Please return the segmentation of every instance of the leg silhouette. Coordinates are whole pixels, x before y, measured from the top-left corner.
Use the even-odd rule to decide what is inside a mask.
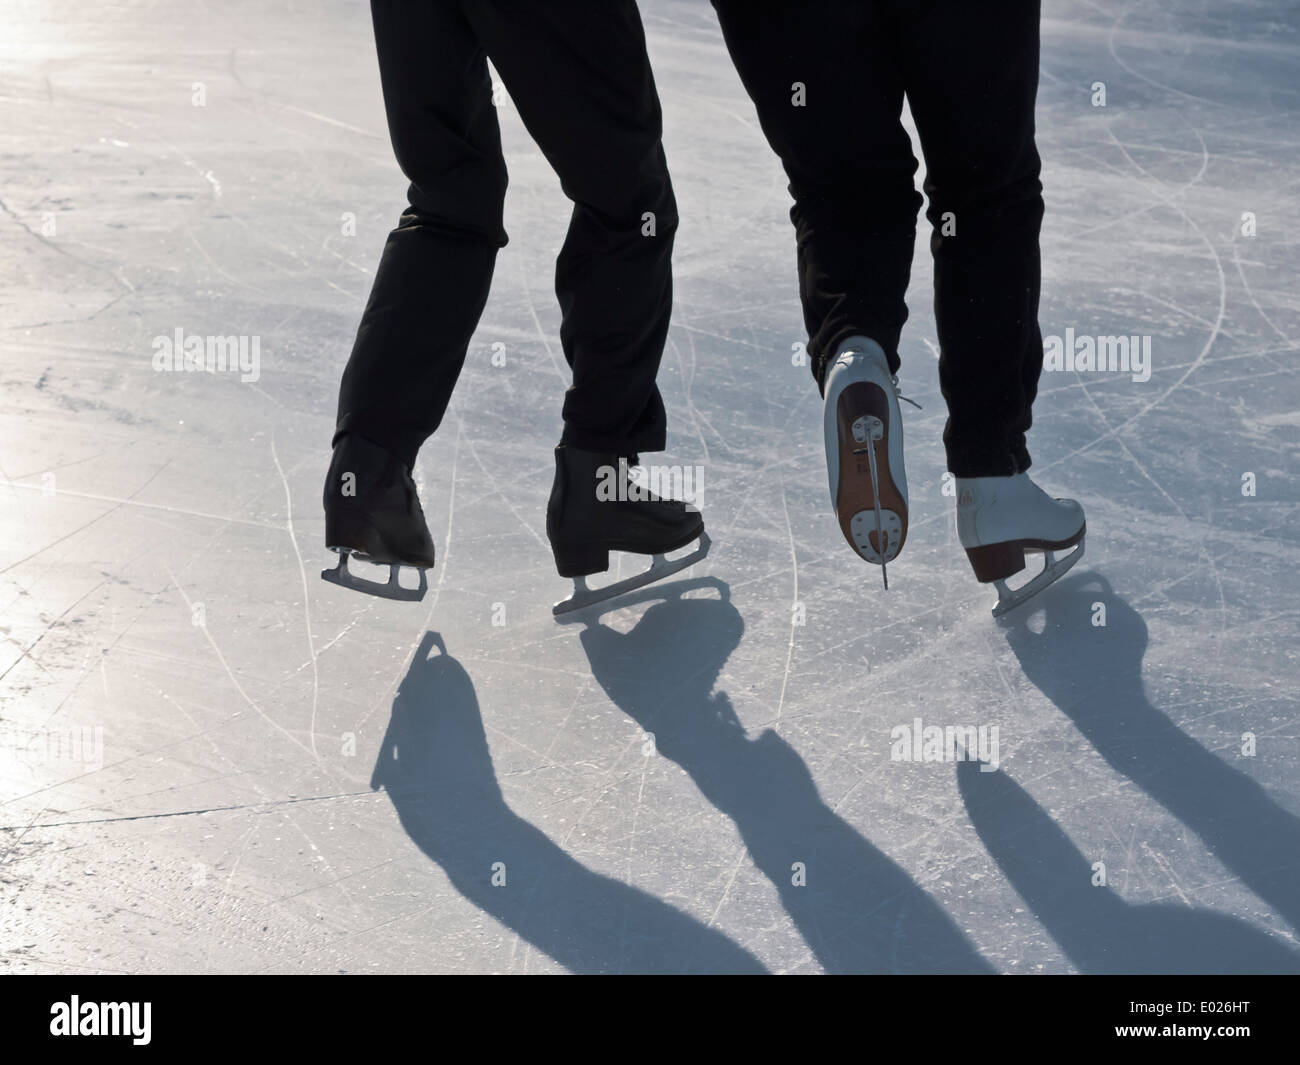
[[[1076,966],[1089,973],[1300,973],[1300,955],[1249,924],[1213,911],[1168,904],[1130,905],[1107,886],[1093,886],[1090,863],[1049,816],[1004,772],[982,774],[976,761],[957,763],[958,786],[977,833],[1016,891]]]
[[[1278,805],[1257,782],[1196,742],[1147,699],[1140,670],[1147,643],[1147,627],[1138,613],[1114,592],[1103,576],[1084,573],[1063,581],[1044,601],[1047,624],[1037,636],[1022,622],[1008,630],[1007,638],[1025,673],[1074,723],[1112,767],[1127,776],[1200,837],[1218,859],[1295,928],[1300,931],[1300,820]],[[1107,612],[1105,627],[1092,626],[1092,603],[1104,602]]]
[[[747,738],[726,694],[712,690],[723,666],[743,634],[743,620],[727,598],[725,584],[704,579],[658,589],[656,597],[671,588],[712,585],[722,593],[722,599],[676,599],[651,606],[631,631],[622,635],[596,622],[580,634],[596,679],[613,701],[654,737],[659,752],[684,768],[707,799],[734,821],[757,867],[771,880],[800,933],[827,972],[990,972],[990,968],[944,911],[905,872],[826,805],[800,755],[773,730]],[[797,862],[806,872],[806,886],[795,886]]]
[[[730,939],[649,894],[589,870],[507,807],[496,779],[473,686],[467,673],[447,652],[440,635],[427,633],[395,698],[391,722],[382,743],[371,784],[384,787],[405,830],[426,855],[442,867],[455,887],[469,900],[569,970],[580,973],[763,972],[760,962]]]

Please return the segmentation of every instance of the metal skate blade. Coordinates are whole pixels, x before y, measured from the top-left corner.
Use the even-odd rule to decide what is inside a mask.
[[[562,616],[611,599],[660,580],[688,568],[706,557],[712,544],[706,532],[701,532],[697,547],[685,556],[670,560],[661,555],[654,555],[651,566],[640,574],[614,582],[601,588],[591,588],[587,586],[585,577],[574,577],[574,593],[569,598],[555,604],[552,609],[553,615]]]
[[[360,577],[348,570],[348,553],[344,551],[339,554],[338,564],[335,569],[322,571],[321,576],[325,581],[357,592],[391,600],[417,602],[423,599],[427,591],[426,569],[416,567],[419,583],[417,588],[405,588],[397,581],[402,565],[389,563],[390,571],[388,582],[383,583]]]
[[[999,593],[999,600],[992,610],[992,617],[1000,618],[1038,594],[1057,581],[1083,556],[1086,537],[1067,555],[1058,559],[1052,550],[1045,551],[1044,567],[1040,573],[1017,589],[1011,589],[1003,579],[993,582]]]

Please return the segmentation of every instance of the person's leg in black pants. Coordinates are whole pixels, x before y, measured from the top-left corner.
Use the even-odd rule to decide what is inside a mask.
[[[927,216],[933,228],[935,310],[940,348],[940,384],[950,412],[944,435],[949,471],[961,478],[1007,476],[1024,472],[1031,464],[1025,441],[1044,355],[1037,317],[1041,275],[1039,235],[1044,210],[1034,115],[1038,78],[1040,13],[1038,0],[998,0],[976,4],[955,0],[896,0],[900,61],[906,73],[906,90],[926,161]]]
[[[374,0],[372,10],[390,132],[399,163],[410,180],[410,206],[389,238],[341,385],[336,440],[351,431],[392,450],[410,467],[421,444],[439,426],[487,297],[496,251],[507,242],[501,219],[507,178],[485,58],[491,56],[527,125],[575,203],[570,231],[557,265],[556,286],[563,313],[561,340],[575,380],[564,401],[564,441],[587,449],[627,454],[664,448],[664,408],[655,383],[671,307],[671,250],[678,217],[660,140],[661,117],[639,17],[632,1],[534,3],[527,0],[475,0],[471,3]]]
[[[796,230],[799,282],[814,377],[821,385],[826,365],[842,341],[857,334],[871,338],[883,348],[893,373],[899,372],[898,341],[907,313],[904,299],[910,275],[921,197],[913,185],[917,164],[901,120],[905,73],[898,67],[893,31],[880,6],[870,0],[773,0],[713,0],[729,53],[755,106],[764,134],[784,165],[794,203],[790,214]]]
[[[901,119],[906,73],[897,63],[894,27],[883,4],[840,0],[756,3],[745,0],[714,0],[728,48],[759,115],[762,128],[790,178],[801,294],[814,376],[823,396],[823,427],[831,503],[844,539],[861,558],[880,567],[887,588],[887,564],[899,555],[907,539],[909,506],[898,392],[899,336],[907,315],[905,300],[916,237],[916,219],[921,199],[913,184],[917,164]]]
[[[565,398],[563,442],[585,450],[626,455],[665,447],[665,412],[655,380],[668,330],[672,298],[671,254],[679,218],[661,142],[662,116],[638,10],[633,0],[469,0],[465,13],[501,76],[527,128],[554,169],[574,206],[568,233],[556,265],[555,287],[563,315],[560,338],[574,378]]]
[[[409,180],[409,206],[387,240],[340,388],[335,444],[349,431],[391,450],[410,470],[421,444],[440,425],[487,298],[497,251],[508,241],[502,222],[507,177],[484,48],[454,2],[411,3],[400,0],[373,0],[372,15],[389,131],[397,161]]]

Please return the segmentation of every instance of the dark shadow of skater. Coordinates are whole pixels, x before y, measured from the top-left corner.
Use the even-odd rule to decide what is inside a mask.
[[[1101,756],[1197,834],[1217,859],[1288,922],[1300,931],[1300,820],[1276,803],[1257,782],[1196,742],[1147,699],[1140,670],[1149,635],[1141,616],[1116,594],[1101,575],[1083,574],[1062,580],[1046,603],[1046,626],[1040,635],[1029,630],[1024,619],[1009,627],[1006,636],[1027,677],[1071,720]],[[1106,626],[1093,627],[1093,602],[1106,604]]]
[[[612,701],[655,738],[656,750],[685,769],[708,800],[734,821],[755,864],[773,884],[803,938],[827,972],[989,972],[993,971],[944,911],[903,870],[825,805],[802,758],[771,729],[752,739],[746,735],[725,693],[712,691],[723,666],[740,641],[744,626],[723,582],[705,577],[644,592],[640,599],[668,599],[648,608],[632,630],[623,636],[588,615],[581,639],[595,677]],[[722,598],[680,598],[682,590],[713,587]],[[806,868],[806,886],[795,886],[796,862]]]
[[[1037,919],[1080,971],[1095,974],[1177,973],[1184,974],[1300,973],[1300,956],[1261,930],[1219,912],[1167,903],[1127,904],[1109,886],[1093,886],[1091,864],[1043,809],[1003,771],[981,774],[978,761],[957,762],[958,785],[969,815],[986,848]]]
[[[385,789],[405,830],[426,855],[441,866],[455,887],[469,900],[567,969],[579,973],[764,972],[759,960],[726,937],[651,895],[587,869],[506,805],[496,779],[474,689],[466,670],[448,654],[439,634],[427,633],[395,698],[390,724],[381,746],[370,786]]]

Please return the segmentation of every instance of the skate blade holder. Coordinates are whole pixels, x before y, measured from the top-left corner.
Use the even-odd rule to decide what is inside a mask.
[[[379,582],[360,577],[348,569],[348,551],[339,551],[339,562],[334,569],[322,571],[321,576],[324,581],[358,592],[390,600],[416,602],[421,601],[427,592],[426,569],[416,567],[419,583],[417,588],[408,588],[401,585],[398,580],[401,564],[391,563],[374,563],[379,565],[388,564],[390,569],[388,582]]]
[[[1057,559],[1057,551],[1050,549],[1041,549],[1044,559],[1043,569],[1033,578],[1018,588],[1012,589],[1004,578],[992,581],[998,592],[998,602],[992,609],[992,617],[1001,618],[1053,584],[1076,564],[1084,553],[1085,537],[1065,555]],[[1026,553],[1037,550],[1026,548]]]
[[[585,576],[574,577],[574,592],[569,598],[555,604],[552,609],[553,615],[559,617],[614,598],[658,581],[681,571],[704,559],[708,553],[712,543],[706,532],[701,532],[697,547],[686,555],[676,559],[669,559],[663,554],[654,554],[650,567],[640,574],[614,582],[604,587],[590,588]]]

